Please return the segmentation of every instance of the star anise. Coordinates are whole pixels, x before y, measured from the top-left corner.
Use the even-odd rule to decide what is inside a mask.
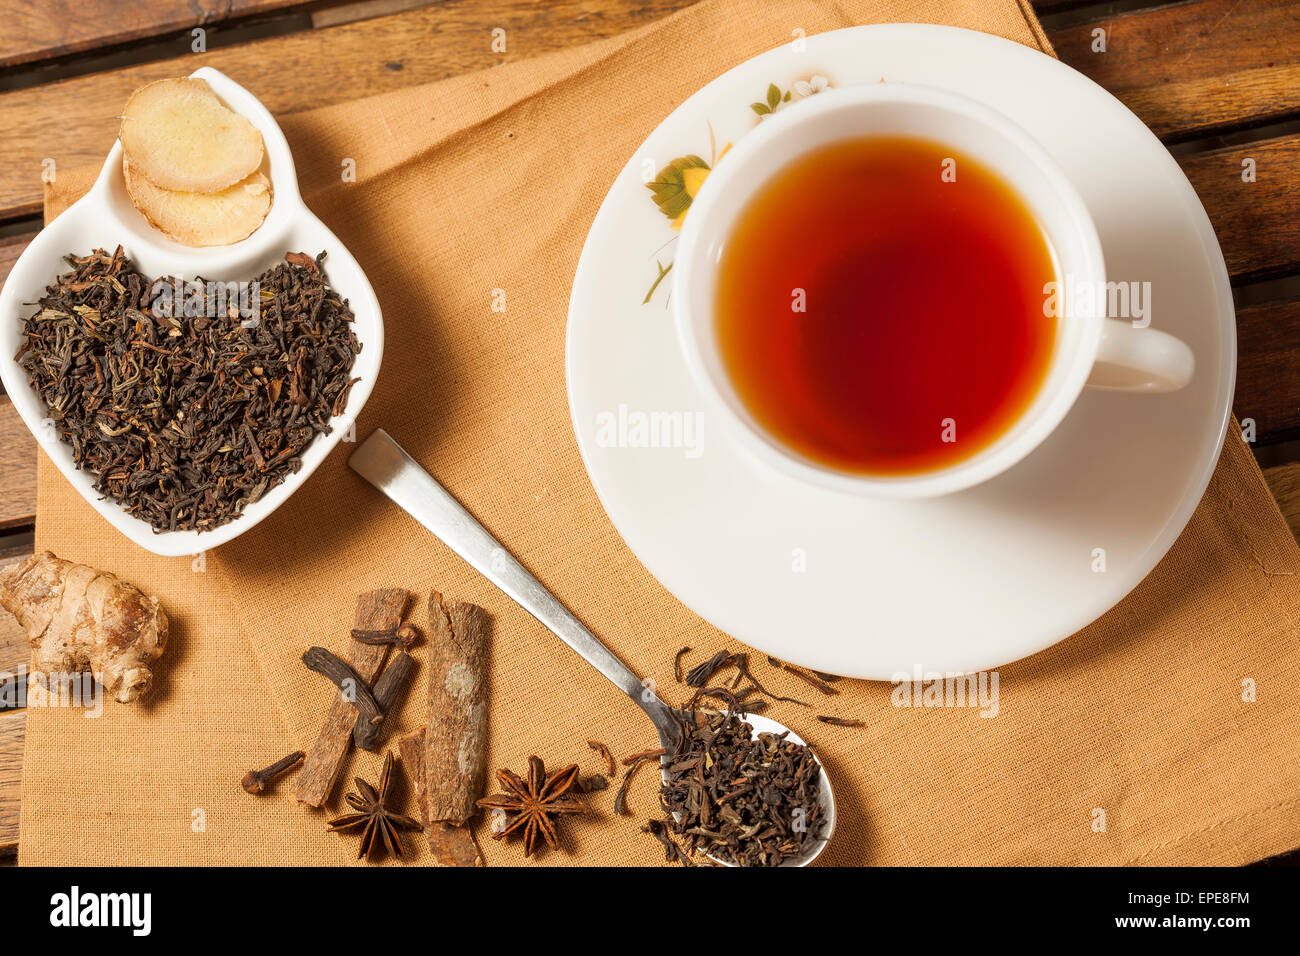
[[[502,839],[523,827],[525,857],[529,856],[536,845],[539,832],[552,849],[559,847],[554,818],[564,814],[586,814],[590,810],[583,801],[571,795],[578,779],[578,766],[574,764],[548,775],[541,758],[530,756],[527,781],[508,770],[498,770],[497,779],[506,792],[492,795],[478,800],[476,806],[490,810],[503,810],[506,815],[504,826],[492,834],[494,839]]]
[[[328,821],[328,831],[343,831],[362,827],[362,836],[358,856],[373,860],[381,845],[391,854],[400,858],[405,854],[399,830],[423,830],[422,825],[414,819],[387,809],[386,802],[392,781],[394,759],[390,751],[383,762],[378,790],[359,778],[353,778],[359,793],[346,793],[345,801],[356,811]]]

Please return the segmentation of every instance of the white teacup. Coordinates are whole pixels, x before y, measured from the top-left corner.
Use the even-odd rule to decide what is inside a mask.
[[[736,221],[757,190],[778,171],[810,151],[844,139],[872,135],[901,135],[937,141],[982,162],[1012,186],[1043,227],[1055,252],[1058,277],[1075,287],[1105,288],[1105,273],[1100,240],[1085,204],[1065,174],[1041,146],[1007,117],[964,96],[934,88],[891,82],[828,91],[781,109],[739,140],[704,181],[686,217],[675,260],[673,299],[678,337],[693,378],[708,398],[715,421],[774,469],[826,487],[869,496],[910,498],[935,496],[965,489],[1003,472],[1031,452],[1063,420],[1085,386],[1115,390],[1157,392],[1181,389],[1192,377],[1195,362],[1191,350],[1175,336],[1106,316],[1106,296],[1094,296],[1061,309],[1051,360],[1040,389],[1016,422],[992,443],[970,457],[939,469],[918,474],[877,476],[838,470],[808,459],[771,436],[754,419],[729,382],[719,351],[715,317],[719,257]]]

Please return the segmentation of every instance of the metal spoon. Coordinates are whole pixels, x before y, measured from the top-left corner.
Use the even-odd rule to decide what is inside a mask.
[[[671,751],[676,731],[669,707],[540,584],[454,497],[412,459],[383,429],[377,429],[349,458],[350,467],[367,479],[603,674],[637,704],[654,723],[662,747]],[[824,822],[821,838],[809,844],[800,855],[785,862],[785,866],[805,866],[819,855],[832,834],[835,823],[834,799],[829,779],[821,767],[820,803]],[[744,715],[756,733],[789,733],[788,739],[803,744],[802,740],[779,723],[759,715]]]

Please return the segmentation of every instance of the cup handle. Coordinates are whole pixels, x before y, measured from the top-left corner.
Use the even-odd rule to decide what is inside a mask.
[[[1134,327],[1130,321],[1107,319],[1104,324],[1096,361],[1087,382],[1088,387],[1111,391],[1168,392],[1179,390],[1190,382],[1195,368],[1194,356],[1190,348],[1178,338],[1149,327]]]

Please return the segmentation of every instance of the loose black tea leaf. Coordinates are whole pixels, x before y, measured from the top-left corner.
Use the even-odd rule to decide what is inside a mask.
[[[703,687],[715,673],[725,665],[733,662],[735,656],[725,650],[721,650],[707,661],[691,669],[686,676],[687,685],[693,687]]]
[[[317,259],[295,252],[251,283],[150,281],[134,269],[119,245],[115,252],[65,257],[73,270],[59,276],[23,324],[23,343],[15,357],[48,410],[56,434],[72,448],[75,465],[95,475],[95,489],[159,531],[210,530],[229,521],[301,468],[301,456],[317,435],[330,432],[329,418],[342,412],[355,379],[349,376],[359,348],[350,308],[326,282]]]
[[[682,840],[688,853],[704,852],[720,860],[744,866],[775,866],[800,855],[806,847],[818,840],[824,825],[820,804],[821,769],[810,748],[787,739],[787,734],[753,733],[753,728],[739,716],[739,704],[728,689],[715,687],[697,692],[689,706],[675,712],[679,736],[665,766],[667,778],[660,789],[660,804],[669,817],[663,824]],[[698,709],[699,699],[707,696],[723,700],[729,708],[721,714]]]
[[[835,695],[839,692],[824,681],[791,665],[785,663],[768,655],[768,660],[771,666],[789,673],[797,677],[826,695]]]
[[[624,815],[629,812],[626,804],[628,789],[634,775],[641,765],[648,761],[657,759],[665,755],[665,751],[661,747],[636,754],[624,759],[623,764],[627,766],[622,783],[616,794],[614,809],[616,814]]]
[[[648,758],[665,756],[666,752],[664,748],[652,748],[632,754],[622,760],[622,764],[627,767],[632,767],[641,761]]]
[[[861,727],[865,726],[865,722],[860,720],[819,715],[815,718],[820,722],[836,726],[849,727]]]
[[[665,862],[678,862],[685,866],[690,867],[696,865],[689,857],[672,839],[662,821],[651,819],[641,828],[643,832],[648,833],[655,837],[665,849]]]
[[[683,683],[682,658],[692,649],[688,646],[684,646],[675,654],[673,664],[675,680],[679,683]]]
[[[750,681],[754,688],[767,697],[775,701],[787,702],[806,707],[810,706],[805,702],[774,694],[766,689],[752,674],[748,669],[745,655],[736,655],[732,662],[742,676]]]
[[[615,760],[612,753],[606,745],[599,741],[595,740],[588,740],[587,745],[592,749],[598,752],[604,761],[606,766],[606,776],[613,777],[616,773],[616,767]]]

